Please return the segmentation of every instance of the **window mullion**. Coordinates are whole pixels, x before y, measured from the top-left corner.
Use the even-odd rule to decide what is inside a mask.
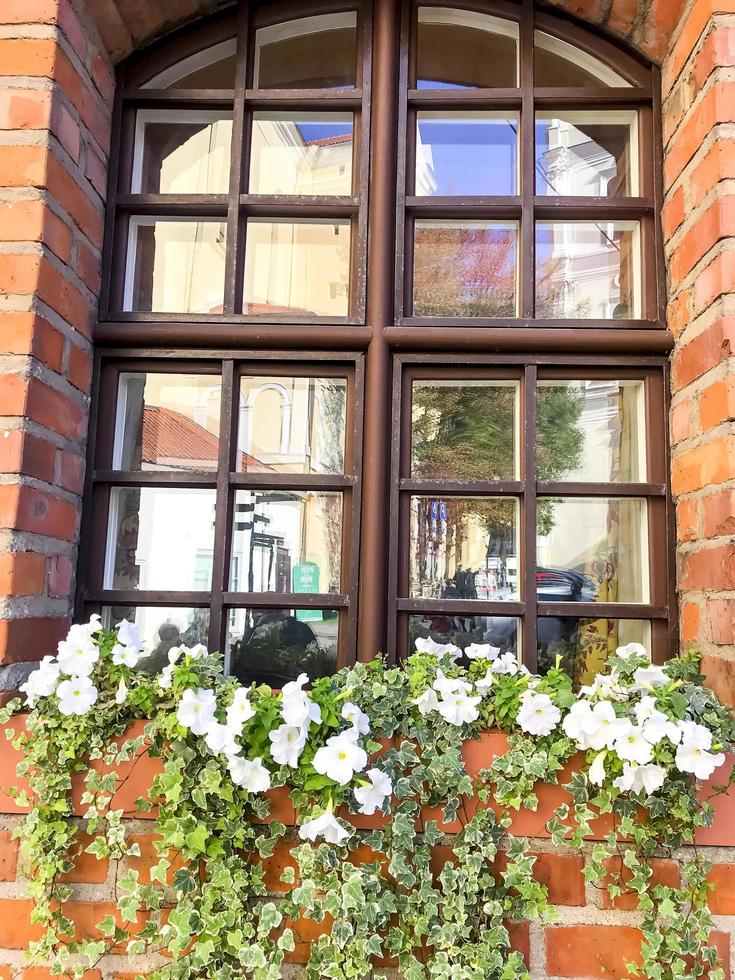
[[[228,199],[227,238],[225,260],[225,283],[223,313],[233,315],[238,304],[239,285],[242,264],[240,257],[243,246],[240,230],[240,198],[246,141],[249,134],[249,120],[246,116],[245,91],[247,82],[248,18],[249,4],[241,4],[238,13],[235,91],[231,152],[231,167]]]
[[[536,428],[537,408],[537,369],[535,365],[527,365],[524,375],[523,404],[523,475],[526,489],[523,499],[522,549],[523,587],[523,599],[525,606],[522,640],[523,662],[530,671],[536,672],[537,666],[538,644],[536,561],[537,494]]]
[[[535,181],[535,121],[534,98],[534,8],[533,0],[524,0],[524,14],[520,26],[520,83],[522,99],[519,148],[521,163],[521,202],[522,208],[519,265],[520,287],[520,317],[531,320],[535,315],[535,240],[534,207]]]
[[[210,616],[209,649],[226,651],[224,631],[226,616],[223,606],[225,593],[229,587],[229,576],[233,503],[234,489],[229,486],[236,427],[236,407],[237,401],[234,384],[234,360],[228,359],[223,362],[222,367],[219,456],[218,461],[214,543]],[[229,664],[224,666],[227,673]]]

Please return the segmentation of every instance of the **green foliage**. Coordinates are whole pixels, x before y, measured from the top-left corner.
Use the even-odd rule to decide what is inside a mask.
[[[32,945],[31,956],[64,976],[79,977],[116,947],[126,949],[135,970],[138,956],[161,953],[154,980],[188,978],[276,980],[307,923],[323,924],[324,934],[312,943],[306,975],[314,980],[364,977],[381,958],[394,957],[407,980],[459,980],[528,978],[527,966],[511,946],[509,925],[525,920],[552,921],[547,889],[534,878],[534,840],[506,835],[516,810],[536,810],[538,784],[563,781],[570,795],[547,826],[555,846],[582,850],[587,881],[615,897],[625,892],[636,896],[644,939],[642,965],[629,967],[632,975],[674,980],[705,975],[723,980],[709,936],[714,926],[707,905],[707,863],[695,847],[687,850],[678,887],[652,883],[651,860],[691,844],[697,829],[711,824],[713,807],[699,800],[694,779],[670,766],[665,784],[652,796],[632,795],[615,788],[616,762],[602,786],[592,784],[587,771],[597,753],[589,751],[581,768],[568,766],[578,747],[558,724],[549,735],[532,736],[518,728],[518,711],[529,688],[548,697],[564,713],[577,701],[569,677],[557,667],[540,680],[522,672],[495,676],[474,722],[452,726],[435,712],[424,716],[414,703],[437,679],[437,659],[417,654],[400,670],[376,660],[315,681],[309,695],[321,711],[295,768],[274,762],[270,734],[281,722],[282,696],[261,685],[248,693],[254,712],[242,727],[242,756],[267,762],[273,788],[286,787],[302,822],[324,812],[339,814],[343,826],[358,809],[354,784],[342,785],[315,769],[315,754],[331,735],[344,730],[343,705],[351,701],[367,714],[376,742],[366,735],[363,742],[392,781],[393,792],[373,830],[352,831],[343,843],[299,841],[294,830],[269,817],[270,798],[234,784],[225,757],[213,753],[176,716],[185,689],[213,688],[220,706],[230,705],[238,683],[223,676],[216,657],[182,654],[164,688],[141,671],[112,663],[113,633],[95,638],[101,654],[94,675],[100,697],[87,714],[63,716],[53,695],[39,698],[20,734],[7,730],[24,757],[17,774],[29,783],[28,815],[18,833],[34,906],[33,920],[44,927],[43,937]],[[99,922],[97,939],[75,942],[63,908],[72,891],[62,880],[80,830],[89,835],[87,852],[115,863],[117,915]],[[701,686],[696,658],[687,656],[669,666],[671,682],[657,690],[657,706],[673,719],[689,717],[711,728],[715,748],[732,749],[734,722],[712,693]],[[162,768],[140,810],[156,808],[157,857],[145,882],[125,862],[140,851],[130,839],[115,795],[146,752],[161,758]],[[464,744],[490,725],[509,733],[507,750],[473,778],[465,765]],[[297,868],[285,866],[276,895],[266,882],[264,861],[280,847],[290,847]],[[441,660],[445,678],[475,683],[485,676],[490,662],[477,659],[466,669]],[[621,685],[631,686],[638,659],[614,662]],[[607,819],[602,841],[588,842],[600,813]],[[144,736],[129,738],[130,722],[147,718]],[[451,852],[436,847],[448,843],[442,821],[452,823]],[[129,691],[123,705],[114,697],[122,678]],[[72,820],[72,787],[82,812],[82,820]],[[16,701],[0,713],[4,724],[20,706]],[[664,765],[667,748],[655,757]]]

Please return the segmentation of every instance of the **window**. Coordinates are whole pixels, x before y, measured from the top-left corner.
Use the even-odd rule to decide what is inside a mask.
[[[406,657],[420,635],[466,644],[483,640],[543,671],[560,656],[579,684],[594,674],[622,641],[649,642],[658,661],[677,643],[667,446],[668,336],[664,319],[658,74],[612,43],[535,8],[531,0],[490,0],[469,4],[408,0],[342,0],[316,5],[253,0],[137,55],[120,72],[97,342],[97,368],[78,612],[135,618],[150,644],[149,668],[157,669],[174,643],[206,642],[241,680],[282,684],[304,670],[317,677],[359,657]]]

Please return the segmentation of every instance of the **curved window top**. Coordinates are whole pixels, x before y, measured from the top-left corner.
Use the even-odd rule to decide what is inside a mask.
[[[355,11],[305,17],[261,28],[256,31],[255,43],[253,87],[263,89],[294,88],[354,88],[356,83],[357,15]]]
[[[231,38],[204,49],[183,59],[156,75],[140,87],[148,89],[216,89],[225,90],[234,89],[235,82],[236,49],[237,43],[235,38]]]
[[[446,7],[419,7],[418,14],[416,88],[470,88],[515,87],[518,83],[518,23],[483,13]]]
[[[534,55],[535,83],[537,87],[631,87],[630,83],[617,72],[603,62],[576,46],[542,31],[535,31],[535,51]]]

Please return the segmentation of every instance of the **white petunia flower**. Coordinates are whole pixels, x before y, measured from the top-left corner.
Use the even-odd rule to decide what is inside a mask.
[[[74,715],[81,716],[85,715],[96,702],[98,698],[98,691],[88,676],[74,676],[61,682],[56,690],[56,694],[59,700],[59,711],[66,716]]]
[[[190,688],[184,691],[177,710],[177,720],[182,727],[190,729],[193,734],[201,736],[205,734],[214,718],[217,705],[216,698],[213,690],[200,688],[195,691]]]
[[[142,654],[142,649],[132,645],[122,645],[118,643],[113,646],[112,651],[112,664],[119,666],[125,666],[129,668],[133,668],[137,666]]]
[[[227,725],[241,731],[244,724],[256,714],[255,710],[249,700],[250,688],[239,687],[235,690],[232,702],[226,710]]]
[[[650,689],[655,686],[659,686],[667,684],[670,679],[664,669],[660,666],[638,667],[633,676],[634,688],[635,691],[645,691]]]
[[[196,661],[208,655],[208,651],[206,646],[202,644],[197,644],[191,648],[185,648],[187,654],[192,661]]]
[[[449,694],[456,693],[461,691],[467,693],[471,690],[472,685],[460,678],[447,678],[441,669],[438,669],[435,679],[432,686],[437,692],[445,696]]]
[[[290,726],[300,728],[305,725],[309,726],[312,722],[321,724],[321,710],[302,689],[304,685],[308,683],[309,679],[307,673],[301,673],[297,679],[284,685],[282,691],[281,714],[285,723]]]
[[[370,786],[361,786],[355,790],[355,798],[360,805],[359,812],[366,815],[373,815],[377,809],[381,808],[385,799],[391,796],[393,788],[391,779],[387,774],[376,768],[372,768],[365,773],[370,781]]]
[[[368,715],[364,712],[352,702],[346,702],[343,706],[341,714],[342,718],[351,724],[361,736],[370,733],[370,723]]]
[[[415,648],[418,653],[426,654],[440,659],[444,656],[448,656],[455,660],[462,656],[462,652],[460,648],[454,644],[450,643],[439,644],[430,637],[422,638],[416,638]]]
[[[170,647],[167,656],[170,666],[175,665],[185,654],[188,648],[182,645]]]
[[[638,724],[642,727],[644,736],[652,744],[657,746],[666,736],[676,745],[681,737],[681,732],[678,726],[668,718],[666,714],[657,709],[655,698],[648,696],[644,696],[634,709]]]
[[[307,736],[306,729],[283,724],[268,734],[271,742],[271,754],[275,762],[280,765],[286,765],[292,768],[298,767],[300,757],[305,745]]]
[[[715,770],[725,762],[725,756],[722,752],[716,754],[709,751],[712,745],[712,732],[704,726],[690,721],[681,722],[679,726],[682,732],[682,740],[677,749],[675,760],[676,765],[680,772],[693,773],[698,780],[707,780]]]
[[[224,754],[229,757],[237,755],[241,747],[237,744],[236,738],[239,733],[235,728],[228,725],[224,725],[212,719],[204,732],[205,742],[210,751],[216,755]]]
[[[492,661],[496,659],[500,654],[500,648],[487,643],[481,644],[473,644],[468,645],[465,649],[464,653],[467,658],[471,660],[476,659],[484,659]]]
[[[592,710],[593,717],[599,728],[589,737],[589,747],[596,750],[604,748],[611,749],[619,735],[627,729],[627,719],[617,718],[612,701],[597,701]]]
[[[339,734],[328,738],[326,745],[317,750],[313,762],[313,766],[316,772],[329,778],[342,785],[347,785],[352,779],[355,773],[363,771],[368,763],[368,756],[364,749],[351,739]]]
[[[653,748],[650,742],[645,739],[642,727],[634,724],[628,719],[622,719],[623,723],[620,727],[613,746],[619,758],[626,761],[643,765],[649,762],[653,755]]]
[[[123,646],[135,648],[141,651],[144,649],[144,643],[140,635],[138,627],[133,623],[125,619],[116,625],[117,635],[117,643]]]
[[[122,705],[126,702],[128,694],[128,689],[126,683],[122,677],[119,682],[119,683],[115,697],[115,700],[118,705]]]
[[[607,751],[601,751],[595,757],[588,772],[589,780],[593,785],[600,786],[604,783],[605,773],[604,762],[607,755]]]
[[[563,720],[562,725],[563,730],[567,736],[576,742],[579,748],[586,749],[590,747],[588,739],[598,731],[599,723],[593,714],[591,702],[584,700],[579,700],[574,703]]]
[[[642,644],[634,642],[616,648],[616,655],[622,659],[630,659],[636,657],[643,657],[650,659],[648,652]]]
[[[478,705],[482,700],[480,696],[470,696],[465,690],[461,689],[453,692],[447,692],[438,703],[437,709],[447,723],[456,726],[473,722],[479,717]]]
[[[556,727],[561,719],[561,712],[548,695],[536,693],[524,695],[517,717],[517,722],[522,730],[532,735],[549,735]]]
[[[26,694],[26,705],[33,709],[38,698],[51,696],[55,691],[60,678],[61,669],[55,658],[50,656],[45,656],[40,663],[38,668],[31,673],[25,683],[19,687],[20,692]]]
[[[326,811],[318,817],[299,826],[299,837],[303,840],[309,840],[313,842],[319,837],[323,837],[328,843],[337,844],[341,843],[351,835],[351,831],[338,821],[330,811]]]
[[[475,682],[476,689],[483,695],[488,693],[494,681],[495,675],[490,668],[489,668],[484,677]]]
[[[609,700],[618,701],[624,701],[629,699],[630,695],[630,690],[621,683],[618,676],[614,672],[610,674],[597,674],[592,684],[581,687],[579,693],[581,697],[599,698]]]
[[[257,757],[251,760],[236,755],[228,758],[228,769],[234,783],[252,793],[262,793],[270,789],[271,783],[270,774],[262,763],[262,757]]]
[[[436,692],[433,688],[429,688],[413,701],[413,704],[417,706],[420,713],[425,717],[438,708],[439,700]]]
[[[639,765],[635,763],[625,763],[622,775],[614,779],[614,786],[625,792],[632,792],[637,794],[644,793],[648,796],[654,793],[663,785],[665,778],[665,770],[660,766],[653,764]]]
[[[87,634],[83,632],[74,632],[75,627],[71,628],[68,639],[59,642],[57,660],[62,674],[70,676],[89,676],[92,672],[99,659],[99,650],[94,640]]]
[[[493,661],[490,669],[494,674],[507,675],[516,675],[520,670],[520,668],[517,657],[512,651],[501,655]]]
[[[173,684],[173,678],[174,664],[170,664],[163,668],[157,679],[158,686],[162,689],[167,690],[172,688]]]

